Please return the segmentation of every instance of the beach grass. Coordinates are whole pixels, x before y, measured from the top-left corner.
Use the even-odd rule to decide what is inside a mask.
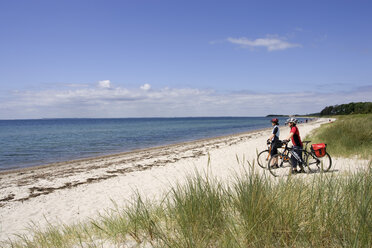
[[[234,183],[227,185],[210,176],[197,174],[189,177],[186,184],[174,186],[161,202],[144,201],[138,194],[133,200],[131,206],[124,208],[118,207],[97,219],[81,224],[69,226],[50,226],[46,229],[40,229],[33,225],[33,236],[20,236],[7,244],[11,247],[206,247],[372,247],[372,166],[365,171],[347,176],[337,176],[331,173],[320,174],[310,180],[292,177],[274,182],[248,168],[243,174],[237,174]]]
[[[333,156],[352,157],[356,156],[365,159],[372,159],[372,152],[372,114],[358,114],[359,115],[336,116],[337,120],[331,123],[323,124],[320,128],[316,129],[304,139],[310,140],[314,143],[327,143],[327,151]]]

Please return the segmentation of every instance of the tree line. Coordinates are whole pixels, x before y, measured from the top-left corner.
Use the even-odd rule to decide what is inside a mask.
[[[321,116],[326,115],[338,115],[359,114],[365,114],[372,113],[372,102],[351,102],[351,103],[325,107],[320,113]]]

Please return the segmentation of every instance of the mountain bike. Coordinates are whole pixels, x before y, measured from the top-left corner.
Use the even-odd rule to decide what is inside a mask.
[[[327,172],[331,168],[332,162],[331,156],[326,152],[323,157],[317,157],[314,151],[310,150],[309,152],[307,149],[307,145],[312,141],[304,141],[305,145],[305,149],[300,149],[302,152],[302,158],[295,152],[293,147],[288,147],[288,141],[282,141],[285,145],[284,150],[275,155],[271,157],[268,163],[267,167],[271,174],[276,177],[283,176],[290,176],[292,169],[292,162],[290,159],[289,154],[297,159],[301,163],[306,173]],[[272,159],[278,159],[278,166],[272,166],[272,161],[270,160],[276,161]]]
[[[262,168],[267,169],[267,162],[268,162],[270,158],[271,148],[271,141],[269,140],[267,140],[267,149],[264,150],[259,153],[258,152],[257,159],[258,165]],[[288,162],[288,156],[285,156],[284,161],[284,162]],[[282,148],[284,148],[284,146],[282,145],[277,149]],[[288,155],[288,150],[286,154],[285,152],[285,155]]]

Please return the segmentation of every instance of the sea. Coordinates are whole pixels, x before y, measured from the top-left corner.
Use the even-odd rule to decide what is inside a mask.
[[[43,119],[21,120],[0,120],[0,170],[6,170],[36,166],[52,163],[119,153],[141,149],[221,136],[234,134],[271,127],[270,117],[196,117],[192,118],[140,118],[90,119]],[[279,118],[282,125],[286,118]]]

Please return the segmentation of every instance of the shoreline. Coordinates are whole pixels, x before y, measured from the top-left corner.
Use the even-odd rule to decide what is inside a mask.
[[[188,142],[118,154],[82,160],[65,162],[56,166],[52,164],[36,168],[26,168],[20,171],[11,171],[0,173],[0,242],[14,237],[14,234],[29,234],[30,222],[43,229],[49,225],[71,224],[88,221],[130,204],[134,196],[139,195],[142,199],[161,200],[168,191],[175,185],[184,183],[190,175],[207,173],[226,183],[231,182],[236,174],[242,171],[243,167],[237,160],[254,164],[258,151],[266,149],[266,141],[271,132],[271,128],[267,128],[249,132]],[[362,161],[355,165],[355,161],[335,158],[332,173],[348,173],[363,167],[367,164]],[[298,124],[302,138],[324,123],[328,123],[328,119],[319,119],[309,123]],[[281,133],[284,138],[289,131],[288,127],[281,126]],[[259,173],[264,175],[267,171],[257,166],[253,168]],[[317,175],[297,175],[301,177],[311,177]],[[273,179],[269,174],[268,178]]]
[[[271,126],[267,128],[262,128],[249,131],[225,135],[199,139],[189,141],[179,142],[157,146],[150,147],[144,148],[140,148],[128,151],[123,152],[113,153],[102,155],[68,160],[37,165],[25,167],[16,168],[12,169],[0,169],[0,176],[3,175],[14,173],[24,172],[46,168],[51,167],[63,165],[71,163],[88,162],[92,160],[101,159],[107,159],[114,158],[118,156],[123,156],[130,155],[133,153],[144,152],[151,151],[157,149],[170,148],[174,146],[187,145],[197,142],[204,142],[217,140],[231,137],[236,136],[244,135],[248,134],[262,131],[271,130]]]
[[[268,132],[272,129],[270,127],[246,132],[216,137],[202,139],[143,149],[120,153],[54,163],[44,165],[8,170],[0,171],[0,207],[6,206],[10,203],[18,202],[22,203],[31,199],[54,193],[61,190],[76,188],[82,185],[87,185],[108,180],[108,179],[125,175],[129,173],[145,171],[155,168],[173,164],[181,160],[196,159],[207,155],[210,150],[217,149],[224,146],[231,146],[237,143],[258,135],[264,132]]]

